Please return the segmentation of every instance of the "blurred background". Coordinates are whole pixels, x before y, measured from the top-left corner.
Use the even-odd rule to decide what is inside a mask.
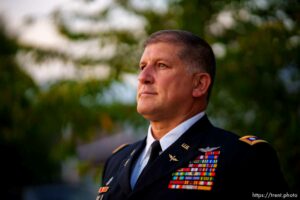
[[[204,38],[211,44],[217,59],[217,74],[210,105],[207,112],[215,125],[234,131],[240,135],[253,134],[265,139],[277,150],[284,173],[292,190],[299,193],[300,183],[300,45],[300,3],[296,0],[200,0],[53,0],[49,1],[31,0],[0,0],[0,111],[1,199],[45,200],[52,199],[60,200],[95,199],[98,187],[101,181],[101,171],[105,160],[118,145],[135,141],[145,136],[148,122],[136,114],[135,103],[135,94],[138,63],[142,50],[142,44],[149,34],[161,29],[183,29],[191,31]]]

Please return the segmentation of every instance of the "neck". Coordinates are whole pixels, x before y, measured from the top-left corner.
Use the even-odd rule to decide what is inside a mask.
[[[151,121],[152,134],[155,139],[158,140],[159,140],[170,131],[176,127],[183,122],[189,119],[195,115],[201,112],[202,111],[197,111],[199,112],[192,112],[185,115],[180,116],[176,118],[162,120],[156,121]]]

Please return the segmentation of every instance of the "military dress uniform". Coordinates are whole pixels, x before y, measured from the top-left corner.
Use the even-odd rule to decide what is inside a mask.
[[[252,198],[253,193],[260,193],[271,192],[276,193],[283,192],[287,192],[288,188],[280,168],[277,156],[274,150],[268,143],[253,136],[239,137],[232,133],[213,126],[205,115],[193,125],[170,146],[157,157],[137,181],[133,189],[131,186],[130,179],[134,164],[146,145],[146,139],[137,142],[133,144],[124,146],[116,150],[113,154],[107,161],[104,168],[102,184],[98,192],[97,200],[163,200],[170,199],[174,200],[185,199],[206,199],[218,197],[223,198],[227,196],[230,198],[239,197],[245,199]]]

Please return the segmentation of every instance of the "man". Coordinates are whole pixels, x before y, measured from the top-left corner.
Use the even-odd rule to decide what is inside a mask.
[[[287,187],[280,169],[276,154],[267,142],[254,136],[246,136],[241,138],[230,132],[214,127],[209,121],[205,113],[215,76],[215,59],[211,48],[205,41],[189,32],[177,30],[166,30],[153,33],[145,43],[145,48],[140,61],[140,73],[138,78],[137,105],[137,112],[150,121],[147,137],[143,140],[131,145],[124,145],[116,150],[106,163],[103,175],[103,185],[99,188],[98,200],[132,200],[201,199],[211,197],[222,196],[251,198],[256,195],[260,195],[269,192],[286,192]]]

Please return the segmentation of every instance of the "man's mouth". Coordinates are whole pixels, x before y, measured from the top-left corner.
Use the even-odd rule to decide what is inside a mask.
[[[144,91],[139,93],[139,97],[144,96],[150,96],[157,95],[157,93],[156,92],[148,91]]]

